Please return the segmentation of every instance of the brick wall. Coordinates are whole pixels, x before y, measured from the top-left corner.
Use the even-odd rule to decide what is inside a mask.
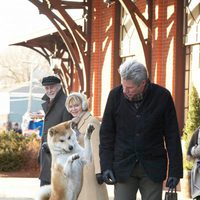
[[[108,93],[113,85],[113,73],[114,65],[113,67],[114,60],[113,62],[114,56],[114,25],[115,5],[108,8],[106,4],[99,0],[93,0],[92,3],[93,10],[92,11],[92,22],[91,45],[91,73],[90,71],[91,78],[90,82],[91,100],[93,114],[97,116],[101,116],[103,112],[105,105]]]
[[[176,5],[174,0],[169,1],[165,1],[156,0],[154,3],[153,17],[152,48],[152,78],[151,76],[152,81],[157,83],[169,89],[174,97],[175,92],[174,88],[175,80],[175,68],[176,42]]]
[[[115,44],[119,43],[119,40],[115,40],[115,31],[117,30],[115,26],[120,27],[120,21],[115,19],[116,3],[111,5],[111,7],[107,8],[106,4],[103,3],[103,0],[93,0],[92,3],[93,10],[92,11],[92,21],[91,44],[91,60],[90,58],[91,69],[90,76],[91,74],[90,86],[92,111],[95,116],[102,116],[107,98],[107,96],[111,88],[115,86],[120,81],[116,81],[116,71],[118,67],[115,63],[116,55],[115,55],[119,49],[115,49]],[[176,21],[177,17],[176,12],[177,7],[176,0],[163,1],[159,0],[155,0],[153,4],[152,40],[152,57],[151,80],[167,88],[171,91],[173,98],[175,98],[176,70]],[[139,0],[137,5],[142,13],[144,13],[146,0]]]

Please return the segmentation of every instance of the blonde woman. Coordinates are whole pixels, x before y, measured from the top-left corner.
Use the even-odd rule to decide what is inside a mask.
[[[92,135],[91,142],[92,143],[93,159],[91,164],[85,166],[83,174],[83,185],[82,189],[78,198],[78,200],[89,200],[87,199],[96,200],[108,200],[108,196],[106,187],[105,183],[101,184],[101,185],[97,183],[96,176],[96,174],[100,173],[99,152],[99,134],[100,124],[98,120],[93,116],[91,114],[88,110],[88,103],[86,98],[83,94],[76,92],[72,92],[67,98],[65,105],[69,113],[74,117],[76,117],[77,127],[76,126],[77,138],[81,146],[84,146],[84,137],[85,131],[89,123],[91,123],[94,125],[95,129]]]

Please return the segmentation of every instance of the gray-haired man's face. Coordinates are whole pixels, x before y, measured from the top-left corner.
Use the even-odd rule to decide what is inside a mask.
[[[123,88],[123,92],[128,99],[131,100],[137,95],[140,93],[142,93],[144,89],[146,82],[146,80],[143,80],[141,84],[139,85],[134,84],[132,80],[126,80],[122,79],[121,82]]]
[[[55,97],[59,90],[60,90],[61,86],[60,84],[54,84],[52,85],[44,86],[45,91],[47,96],[51,99],[55,98]]]

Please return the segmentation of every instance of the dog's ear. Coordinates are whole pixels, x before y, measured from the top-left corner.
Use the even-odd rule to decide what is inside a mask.
[[[75,129],[77,128],[77,124],[72,120],[70,124],[70,128],[74,130]]]
[[[70,121],[66,121],[68,122],[64,122],[64,125],[65,129],[69,129],[70,127]]]
[[[51,137],[55,134],[55,132],[54,128],[50,128],[49,130],[48,128],[48,133],[49,133]]]
[[[80,119],[79,117],[75,117],[71,120],[70,127],[72,129],[77,129],[78,121],[79,123]]]

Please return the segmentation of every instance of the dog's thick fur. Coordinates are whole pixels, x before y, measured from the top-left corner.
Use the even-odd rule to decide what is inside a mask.
[[[85,147],[83,148],[79,145],[76,137],[76,133],[73,129],[73,120],[68,122],[64,122],[53,127],[48,130],[48,134],[47,141],[50,151],[52,155],[51,180],[51,185],[41,187],[37,200],[77,200],[82,187],[83,172],[83,168],[85,164],[91,162],[92,156],[92,151],[91,147],[90,138],[94,128],[91,124],[89,124],[85,134],[84,143]]]

